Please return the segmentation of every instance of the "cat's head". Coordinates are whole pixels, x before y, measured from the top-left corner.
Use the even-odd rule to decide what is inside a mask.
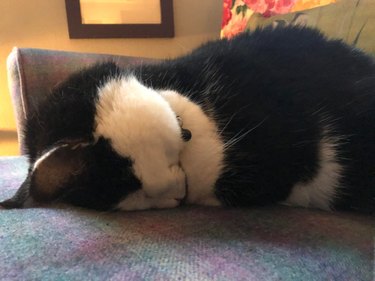
[[[53,90],[52,95],[46,99],[36,113],[28,119],[25,134],[30,163],[28,176],[14,197],[1,203],[4,208],[28,207],[51,201],[60,201],[101,210],[120,209],[130,210],[137,209],[177,207],[186,194],[185,175],[179,164],[179,156],[184,145],[181,128],[176,115],[168,103],[158,92],[143,85],[129,72],[122,72],[115,64],[100,64],[73,75]]]

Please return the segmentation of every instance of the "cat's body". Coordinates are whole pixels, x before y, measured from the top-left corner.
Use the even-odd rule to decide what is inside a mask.
[[[113,64],[102,64],[76,74],[58,87],[33,118],[28,121],[25,133],[31,164],[28,178],[15,197],[2,205],[6,207],[21,207],[36,201],[48,201],[58,199],[77,205],[98,209],[122,209],[126,210],[177,207],[183,199],[187,204],[245,206],[279,203],[325,209],[347,209],[373,213],[375,209],[375,65],[373,59],[339,41],[327,41],[317,31],[301,28],[276,28],[241,35],[233,39],[208,43],[184,57],[159,63],[120,69]],[[180,125],[191,132],[193,138],[183,142]]]

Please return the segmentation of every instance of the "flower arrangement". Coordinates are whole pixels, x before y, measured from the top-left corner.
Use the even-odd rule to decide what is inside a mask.
[[[223,0],[223,7],[222,26],[221,37],[230,38],[246,29],[251,17],[260,16],[264,18],[268,18],[277,15],[281,15],[318,7],[336,2],[336,0]]]

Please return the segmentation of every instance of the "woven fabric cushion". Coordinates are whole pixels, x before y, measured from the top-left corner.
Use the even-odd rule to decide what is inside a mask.
[[[194,207],[190,206],[176,209],[135,212],[102,213],[64,206],[49,208],[10,210],[0,210],[0,280],[268,280],[364,280],[374,280],[374,243],[375,227],[374,218],[347,213],[336,213],[284,207],[245,208],[231,209]],[[27,164],[24,158],[0,158],[0,201],[12,195],[26,175]]]
[[[151,62],[155,60],[140,58],[100,54],[96,54],[69,52],[27,48],[14,48],[8,57],[7,63],[9,88],[11,95],[16,115],[19,140],[21,154],[25,153],[22,132],[26,118],[34,112],[40,102],[50,93],[52,88],[66,78],[73,72],[90,65],[96,62],[113,61],[122,66],[144,62]]]

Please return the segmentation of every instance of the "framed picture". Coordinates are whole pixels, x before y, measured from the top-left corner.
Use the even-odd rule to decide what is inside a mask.
[[[173,7],[173,0],[65,0],[68,24],[69,36],[72,39],[85,38],[141,38],[174,37]]]

